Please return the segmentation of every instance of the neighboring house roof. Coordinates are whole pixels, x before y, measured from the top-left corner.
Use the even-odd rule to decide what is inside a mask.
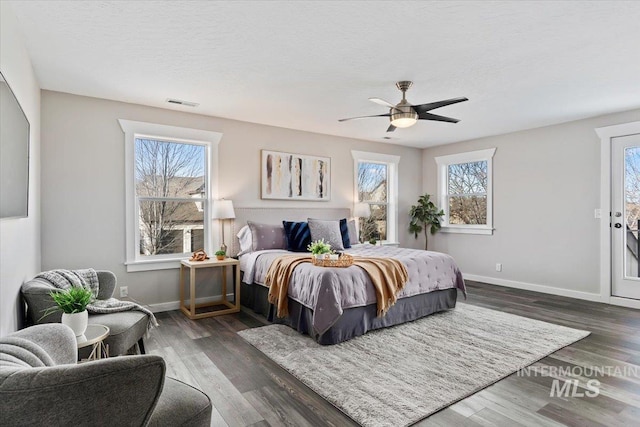
[[[638,228],[638,220],[640,220],[640,204],[628,203],[626,205],[627,220],[627,224],[630,229],[635,230]]]
[[[205,185],[203,176],[197,177],[175,177],[168,179],[166,183],[164,177],[158,176],[148,176],[143,180],[137,182],[136,189],[139,197],[190,198],[198,194],[202,193]],[[178,205],[171,205],[167,216],[163,219],[166,223],[177,222],[184,224],[201,224],[203,220],[203,212],[199,201],[191,202],[174,202]],[[144,216],[143,211],[140,215]]]

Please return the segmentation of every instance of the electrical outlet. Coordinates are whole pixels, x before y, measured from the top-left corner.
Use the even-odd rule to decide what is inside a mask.
[[[118,289],[120,289],[120,297],[128,297],[128,287],[126,286],[122,286]]]
[[[496,270],[497,272],[501,272],[502,270],[502,264],[500,263],[496,263]]]
[[[594,211],[594,215],[595,219],[601,219],[601,209],[595,209]]]

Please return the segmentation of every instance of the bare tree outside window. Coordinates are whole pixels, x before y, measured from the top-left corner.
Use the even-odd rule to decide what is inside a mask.
[[[635,236],[637,237],[637,223],[640,218],[640,147],[632,147],[625,150],[625,190],[626,216],[627,224],[632,230],[636,230]]]
[[[625,236],[626,244],[625,275],[631,277],[640,277],[640,265],[638,261],[640,254],[640,248],[638,244],[640,215],[640,147],[630,147],[625,149],[625,156],[624,197],[625,201],[624,214],[626,225],[626,232]]]
[[[449,209],[449,224],[487,224],[487,161],[480,161],[448,165],[447,173],[447,186]]]
[[[193,242],[202,241],[204,226],[204,214],[202,206],[206,196],[205,184],[206,180],[205,169],[206,148],[200,145],[163,141],[151,139],[135,138],[135,167],[136,189],[139,212],[140,244],[140,254],[150,256],[154,255],[183,253],[193,251]]]
[[[386,240],[387,234],[388,176],[388,165],[383,163],[363,162],[358,162],[358,201],[369,203],[371,210],[371,216],[364,221],[361,232],[364,241],[368,241],[372,239],[379,240]]]

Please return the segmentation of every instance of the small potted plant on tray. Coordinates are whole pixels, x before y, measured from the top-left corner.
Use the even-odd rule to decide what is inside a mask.
[[[216,259],[221,261],[224,260],[226,257],[226,252],[222,250],[219,250],[215,252]]]
[[[311,252],[313,256],[317,259],[328,259],[331,254],[332,250],[330,245],[323,240],[325,239],[322,239],[311,242],[306,249]],[[337,259],[337,254],[336,257]]]
[[[93,294],[91,290],[83,287],[76,287],[75,286],[67,289],[50,292],[50,296],[56,304],[56,307],[51,307],[45,311],[43,318],[56,311],[62,311],[62,316],[61,323],[70,327],[74,332],[76,336],[82,336],[87,328],[88,320],[88,313],[86,309],[87,305],[93,300]]]

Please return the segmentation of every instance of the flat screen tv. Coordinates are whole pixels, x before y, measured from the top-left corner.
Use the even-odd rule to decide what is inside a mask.
[[[29,175],[29,148],[30,126],[26,116],[13,92],[0,71],[0,219],[28,217]]]

